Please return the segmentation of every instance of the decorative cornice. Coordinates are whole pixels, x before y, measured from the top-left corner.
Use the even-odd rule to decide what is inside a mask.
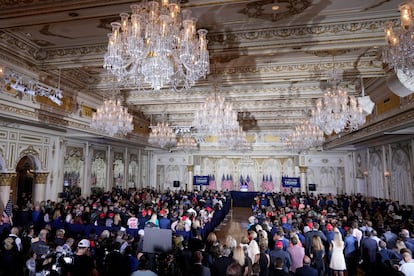
[[[343,134],[339,137],[333,137],[332,140],[328,141],[324,144],[324,149],[334,149],[343,146],[345,146],[366,140],[368,138],[372,138],[384,135],[384,133],[406,125],[410,125],[414,124],[414,107],[407,110],[389,117],[385,118],[380,121],[375,122],[357,131],[346,134]]]
[[[37,184],[41,185],[46,184],[46,180],[48,175],[49,175],[49,172],[42,172],[38,173],[35,173],[35,184]]]
[[[383,34],[383,28],[385,24],[395,18],[384,18],[380,19],[361,21],[355,21],[340,23],[321,23],[313,25],[285,27],[276,27],[265,29],[244,31],[242,30],[228,34],[224,32],[217,32],[208,34],[209,46],[214,47],[215,44],[234,42],[238,43],[258,41],[270,41],[274,43],[281,44],[288,43],[288,39],[307,38],[312,37],[314,43],[321,42],[319,37],[340,36],[350,34],[354,35],[358,34],[363,35],[367,38],[368,33],[370,37],[374,36],[378,36],[379,33]],[[236,44],[240,46],[244,44]]]
[[[11,186],[13,179],[16,177],[16,173],[0,173],[0,186]]]

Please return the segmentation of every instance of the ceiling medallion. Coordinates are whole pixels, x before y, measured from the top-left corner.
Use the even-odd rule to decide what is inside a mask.
[[[257,18],[269,20],[274,21],[278,21],[301,13],[309,7],[310,7],[313,1],[311,0],[276,0],[278,1],[270,0],[262,0],[260,1],[256,1],[251,3],[247,3],[245,8],[240,11],[242,14],[246,14],[250,18]],[[280,4],[278,9],[274,8],[276,3]]]

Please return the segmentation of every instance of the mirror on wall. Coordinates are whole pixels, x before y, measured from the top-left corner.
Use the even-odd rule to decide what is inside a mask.
[[[91,166],[91,192],[93,193],[97,193],[102,192],[107,189],[106,188],[106,171],[107,165],[106,167],[105,151],[101,150],[96,150],[93,155]]]

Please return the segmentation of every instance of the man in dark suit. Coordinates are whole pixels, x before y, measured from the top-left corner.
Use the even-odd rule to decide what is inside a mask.
[[[306,233],[305,236],[305,253],[306,255],[310,255],[310,251],[312,244],[312,237],[316,235],[320,237],[323,244],[326,246],[328,241],[325,235],[322,231],[319,230],[319,224],[315,222],[314,223],[310,222],[309,221],[308,226],[312,229]]]
[[[307,256],[305,255],[303,259],[303,266],[299,268],[296,269],[296,271],[295,276],[318,276],[318,270],[310,266],[311,264],[311,259]]]
[[[366,231],[366,237],[362,239],[361,244],[361,258],[363,262],[362,265],[365,275],[372,275],[374,268],[376,260],[376,254],[378,250],[378,245],[376,241],[372,238],[372,233],[368,231],[367,233]]]
[[[230,257],[223,251],[227,251],[222,245],[220,245],[217,252],[218,256],[217,257],[210,268],[211,272],[212,275],[219,276],[226,276],[226,274],[228,266],[234,262],[234,260]],[[230,249],[228,249],[229,253],[230,253]]]
[[[203,257],[202,252],[198,251],[195,251],[193,255],[194,263],[191,269],[190,274],[192,276],[211,276],[210,269],[202,264],[202,261]]]

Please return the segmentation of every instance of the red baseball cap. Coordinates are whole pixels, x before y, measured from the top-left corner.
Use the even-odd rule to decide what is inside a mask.
[[[276,247],[279,248],[283,248],[283,243],[281,241],[277,241],[276,243]]]
[[[326,225],[326,229],[329,231],[333,230],[333,226],[329,223]]]

